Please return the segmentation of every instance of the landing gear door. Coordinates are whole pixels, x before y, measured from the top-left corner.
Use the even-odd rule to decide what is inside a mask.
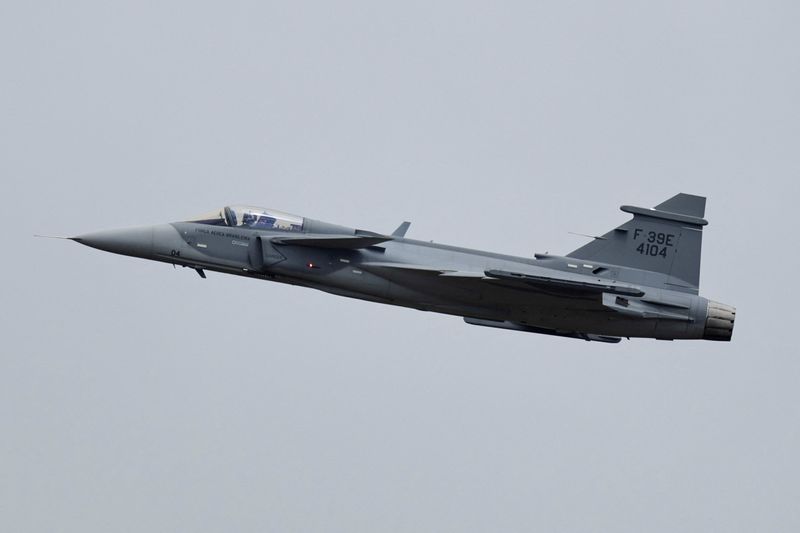
[[[258,271],[264,271],[273,265],[285,260],[287,258],[277,251],[270,241],[270,237],[257,236],[250,241],[248,253],[251,266]]]

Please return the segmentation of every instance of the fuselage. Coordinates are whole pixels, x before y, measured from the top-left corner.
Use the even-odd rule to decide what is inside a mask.
[[[616,266],[555,256],[518,257],[392,236],[377,244],[358,247],[280,243],[285,235],[356,236],[365,232],[305,218],[302,231],[191,222],[178,222],[147,227],[90,234],[75,238],[84,244],[108,251],[197,269],[201,273],[207,270],[308,287],[347,297],[464,317],[469,323],[558,334],[675,339],[704,338],[709,301],[677,283],[674,290],[666,289],[659,277],[660,288],[647,288],[646,298],[680,314],[681,319],[670,318],[667,314],[649,318],[609,306],[609,298],[601,294],[542,289],[520,290],[519,284],[485,279],[486,271],[503,271],[538,277],[564,278],[611,284],[634,282],[644,285],[655,274]]]

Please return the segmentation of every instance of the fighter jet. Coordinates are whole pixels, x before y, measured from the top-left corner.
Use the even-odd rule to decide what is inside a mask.
[[[406,238],[410,223],[405,221],[390,235],[346,227],[265,208],[233,205],[188,220],[159,225],[88,233],[69,239],[100,250],[192,268],[204,279],[208,270],[318,289],[336,295],[463,317],[466,324],[610,343],[626,338],[731,340],[736,308],[699,297],[700,257],[706,198],[681,193],[650,209],[625,205],[620,208],[633,218],[565,256],[537,254],[530,259]]]

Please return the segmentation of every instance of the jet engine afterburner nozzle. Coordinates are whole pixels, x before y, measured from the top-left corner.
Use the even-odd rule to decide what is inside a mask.
[[[736,313],[735,307],[709,300],[708,304],[706,322],[703,337],[705,340],[726,341],[730,341],[732,336]]]

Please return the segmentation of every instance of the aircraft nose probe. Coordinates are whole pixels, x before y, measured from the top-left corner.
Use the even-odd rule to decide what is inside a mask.
[[[42,235],[35,235],[36,237],[53,238],[71,240],[90,247],[113,253],[144,258],[151,258],[153,246],[153,226],[132,228],[98,231],[71,237]]]

